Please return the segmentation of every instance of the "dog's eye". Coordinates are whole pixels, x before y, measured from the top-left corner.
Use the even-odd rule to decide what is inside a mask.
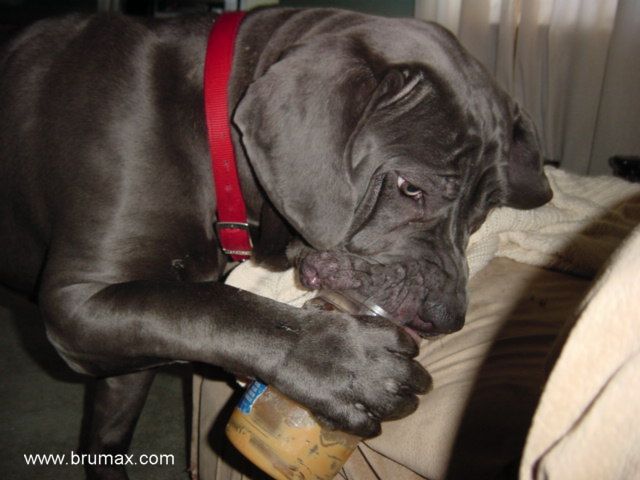
[[[402,177],[398,175],[398,187],[403,194],[410,197],[417,199],[421,198],[423,193],[422,190],[415,186],[410,183]]]

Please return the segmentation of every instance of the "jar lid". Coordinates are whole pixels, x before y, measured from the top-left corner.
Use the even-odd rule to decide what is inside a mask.
[[[340,310],[353,315],[360,315],[377,316],[393,320],[393,316],[383,308],[376,303],[372,298],[368,298],[354,291],[321,290],[316,297],[323,299],[333,305]]]

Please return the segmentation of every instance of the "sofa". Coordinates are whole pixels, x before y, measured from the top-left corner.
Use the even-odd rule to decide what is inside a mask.
[[[640,479],[640,227],[640,186],[612,177],[585,177],[548,167],[546,171],[555,194],[551,203],[530,212],[500,207],[491,213],[482,228],[471,237],[467,253],[470,274],[468,319],[462,331],[422,341],[419,359],[433,377],[433,389],[422,398],[418,410],[404,419],[384,423],[382,435],[362,442],[339,474],[345,480],[492,479]],[[241,389],[229,376],[214,370],[194,376],[191,476],[203,480],[233,480],[267,478],[237,453],[224,437],[224,425]],[[247,261],[230,273],[228,283],[299,307],[314,294],[297,287],[293,271],[274,273]]]

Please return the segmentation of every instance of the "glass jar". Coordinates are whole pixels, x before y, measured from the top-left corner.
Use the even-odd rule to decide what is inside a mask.
[[[273,387],[254,380],[248,387],[226,425],[226,435],[234,446],[253,463],[276,480],[300,480],[305,479],[332,480],[355,449],[361,438],[341,431],[329,430],[321,426],[307,409],[285,396]],[[354,294],[324,290],[305,304],[304,308],[315,308],[327,311],[338,310],[355,315],[362,315],[390,317],[382,308]]]

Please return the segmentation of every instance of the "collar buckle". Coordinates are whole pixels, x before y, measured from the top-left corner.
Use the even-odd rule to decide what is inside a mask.
[[[234,222],[218,221],[214,223],[216,232],[221,244],[221,249],[226,255],[248,257],[252,255],[253,244],[250,235],[250,228],[248,222]],[[249,245],[249,249],[229,249],[224,247],[221,238],[225,236],[224,232],[227,231],[235,231],[241,230],[248,240]]]

